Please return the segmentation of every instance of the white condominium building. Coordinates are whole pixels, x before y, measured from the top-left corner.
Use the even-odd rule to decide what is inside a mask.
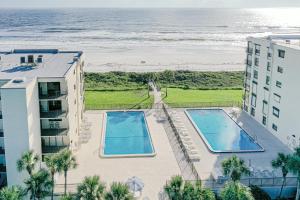
[[[0,52],[0,114],[0,184],[7,184],[9,185],[22,184],[25,173],[17,172],[16,163],[23,153],[29,150],[32,150],[41,156],[57,152],[64,148],[76,149],[78,145],[78,134],[84,106],[83,101],[84,90],[83,85],[83,68],[84,62],[82,56],[82,52],[60,51],[56,49],[35,49],[29,50],[22,49],[9,52]]]
[[[256,38],[252,37],[248,38],[248,42],[246,66],[244,105],[244,110],[257,121],[283,142],[291,148],[293,148],[299,145],[300,137],[300,120],[299,116],[300,110],[299,104],[300,96],[300,35],[272,35],[267,37],[262,37]]]

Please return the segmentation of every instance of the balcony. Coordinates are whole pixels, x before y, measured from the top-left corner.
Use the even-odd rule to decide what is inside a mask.
[[[41,129],[41,136],[63,136],[68,135],[68,129],[66,128],[59,128],[57,129]]]
[[[40,112],[40,118],[43,119],[59,118],[63,118],[67,117],[68,113],[67,111],[57,110],[59,111],[52,111]]]
[[[249,47],[246,49],[246,51],[248,54],[252,54],[253,52],[253,48]]]
[[[49,100],[62,99],[66,99],[67,97],[67,92],[55,91],[48,91],[48,94],[40,94],[39,97],[41,100]]]
[[[0,173],[5,173],[6,171],[6,166],[4,164],[0,164]]]
[[[5,149],[2,147],[0,147],[0,155],[4,155],[5,153]]]
[[[42,153],[45,154],[51,154],[56,153],[64,149],[68,149],[69,147],[69,145],[64,145],[66,146],[42,146]]]

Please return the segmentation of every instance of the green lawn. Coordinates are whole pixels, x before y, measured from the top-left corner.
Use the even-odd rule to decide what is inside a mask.
[[[242,102],[242,100],[243,90],[195,90],[187,89],[187,90],[175,88],[168,88],[168,95],[164,99],[165,102],[172,107],[219,107],[236,106],[240,106]],[[165,96],[165,88],[161,90],[164,96]]]
[[[85,103],[86,109],[90,110],[101,109],[134,109],[149,108],[152,106],[153,102],[153,96],[148,97],[148,93],[147,90],[140,90],[118,91],[92,91],[88,90],[86,91],[85,92]]]

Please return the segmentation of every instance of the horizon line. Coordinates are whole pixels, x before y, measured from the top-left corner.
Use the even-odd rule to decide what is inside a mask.
[[[0,9],[261,9],[284,8],[293,8],[295,9],[300,8],[300,6],[283,6],[265,7],[157,7],[151,6],[153,7],[78,7],[62,7],[51,6],[47,7],[0,7]]]

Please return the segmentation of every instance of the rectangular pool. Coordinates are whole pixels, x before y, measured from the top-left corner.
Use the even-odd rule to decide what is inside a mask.
[[[212,152],[220,153],[221,152],[251,152],[264,151],[264,149],[257,143],[234,121],[229,116],[226,112],[221,109],[187,109],[186,113],[189,118],[201,137]]]
[[[154,150],[146,121],[144,111],[130,111],[126,112],[122,111],[115,111],[113,112],[106,112],[106,124],[104,137],[102,139],[102,144],[103,148],[102,155],[108,157],[125,156],[154,156]]]

